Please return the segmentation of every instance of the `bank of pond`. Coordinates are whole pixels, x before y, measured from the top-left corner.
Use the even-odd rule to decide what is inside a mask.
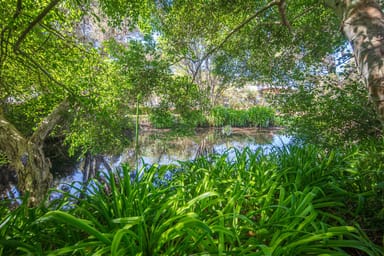
[[[23,203],[15,209],[10,209],[8,201],[2,201],[0,231],[0,255],[230,255],[383,255],[384,203],[383,146],[373,141],[371,144],[357,145],[349,148],[324,150],[316,146],[291,143],[274,147],[243,148],[198,155],[195,159],[161,165],[157,164],[145,164],[136,169],[127,164],[121,164],[112,171],[99,172],[86,186],[68,185],[77,192],[52,190],[62,195],[53,199],[48,195],[45,203],[36,208],[29,208]]]

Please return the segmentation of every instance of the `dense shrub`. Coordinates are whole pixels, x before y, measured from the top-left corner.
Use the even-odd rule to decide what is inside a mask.
[[[218,127],[226,125],[229,121],[228,113],[227,109],[221,106],[220,106],[213,108],[211,111],[213,119],[213,125]]]
[[[153,109],[149,117],[151,124],[156,128],[173,128],[181,127],[191,129],[198,127],[207,127],[209,126],[222,127],[227,125],[235,127],[258,127],[267,128],[273,126],[275,123],[275,113],[270,107],[258,106],[243,110],[238,110],[219,106],[212,109],[209,116],[205,115],[202,110],[186,109],[177,116],[170,111],[164,108],[159,108]]]
[[[211,113],[213,122],[213,126],[220,126],[230,125],[236,127],[261,127],[266,128],[274,125],[274,117],[275,113],[271,108],[262,106],[257,106],[244,110],[237,110],[220,106],[212,109]]]
[[[156,108],[152,110],[149,116],[149,119],[153,127],[161,129],[164,128],[171,128],[175,126],[175,120],[174,116],[169,110],[162,108]]]
[[[183,112],[180,114],[181,120],[181,122],[186,126],[191,128],[200,127],[208,127],[209,125],[206,117],[203,112],[204,111],[198,110],[191,110]]]
[[[274,125],[274,117],[275,113],[273,109],[266,107],[258,106],[260,107],[253,107],[247,110],[247,114],[249,119],[252,126],[265,127],[269,127]]]

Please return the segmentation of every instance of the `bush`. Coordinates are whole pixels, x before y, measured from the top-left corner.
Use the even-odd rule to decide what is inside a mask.
[[[153,127],[160,129],[167,128],[171,128],[175,126],[175,119],[173,115],[169,110],[162,108],[156,108],[154,109],[153,109],[149,117],[149,119]]]
[[[257,107],[253,107],[249,109],[248,109],[247,113],[250,120],[250,122],[252,126],[263,127],[268,127],[273,126],[275,122],[274,119],[274,114],[275,116],[274,110],[268,107],[259,106]]]
[[[187,127],[193,128],[198,127],[208,127],[209,125],[206,117],[203,112],[204,111],[198,110],[188,110],[190,111],[185,111],[180,114],[181,118],[181,122]]]
[[[266,128],[274,125],[274,112],[270,107],[259,106],[253,107],[247,110],[237,110],[224,107],[220,106],[212,109],[211,113],[213,121],[213,126],[220,127],[227,125],[230,125],[236,127],[261,127]]]
[[[216,107],[211,110],[211,114],[213,118],[213,126],[220,127],[220,126],[224,126],[229,124],[229,120],[228,113],[227,109],[221,106],[217,106],[219,107]]]

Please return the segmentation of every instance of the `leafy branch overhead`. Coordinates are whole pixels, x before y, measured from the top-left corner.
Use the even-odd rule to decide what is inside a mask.
[[[331,10],[327,9],[318,1],[294,2],[277,1],[259,2],[261,1],[220,3],[213,1],[206,3],[197,1],[187,9],[183,9],[182,1],[176,1],[171,5],[161,5],[156,7],[160,10],[154,13],[157,27],[168,53],[173,55],[176,60],[185,59],[197,63],[191,80],[195,82],[199,72],[207,59],[213,59],[215,63],[215,70],[231,77],[249,77],[249,79],[267,79],[273,77],[280,78],[299,68],[300,62],[315,62],[334,49],[342,42],[342,35],[337,31],[339,23]],[[203,54],[195,56],[190,54],[186,47],[192,41],[202,41],[203,48]],[[329,32],[327,40],[324,33],[320,35],[319,31]],[[335,26],[336,30],[332,31],[330,26]],[[232,74],[231,69],[238,74]],[[204,25],[200,24],[203,19]]]
[[[48,13],[52,11],[52,9],[56,7],[60,0],[52,0],[36,17],[36,18],[31,21],[22,33],[21,33],[13,47],[16,51],[19,50],[20,45],[25,38],[36,25],[43,20]],[[20,13],[21,12],[22,6],[21,0],[18,0],[16,13]]]
[[[254,13],[254,14],[247,18],[242,22],[230,31],[218,45],[214,46],[209,50],[207,52],[202,58],[198,60],[198,65],[193,76],[192,81],[195,81],[196,76],[201,66],[205,59],[206,59],[214,53],[222,48],[222,47],[234,34],[240,30],[245,26],[264,12],[268,10],[270,8],[274,6],[278,6],[279,12],[281,16],[282,24],[283,24],[289,28],[290,28],[290,25],[287,19],[286,14],[286,5],[285,0],[276,0],[271,2]]]

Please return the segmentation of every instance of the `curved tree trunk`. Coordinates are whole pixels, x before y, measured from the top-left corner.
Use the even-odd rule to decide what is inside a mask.
[[[16,171],[18,179],[18,188],[22,194],[28,193],[30,194],[29,201],[31,205],[35,205],[42,200],[52,181],[52,178],[50,172],[50,163],[44,156],[44,154],[39,147],[20,134],[17,129],[2,116],[0,116],[0,149],[6,156],[10,164]]]
[[[49,160],[45,156],[43,150],[43,144],[45,139],[56,125],[63,117],[63,111],[67,109],[69,105],[65,100],[45,119],[43,121],[38,128],[30,138],[23,137],[17,129],[0,114],[0,151],[5,154],[11,166],[15,169],[18,179],[18,189],[22,194],[29,193],[29,205],[34,206],[41,202],[44,198],[52,182],[52,176],[50,172],[51,164]]]
[[[357,65],[360,72],[365,81],[365,83],[368,88],[369,94],[376,108],[378,114],[382,121],[384,121],[384,15],[379,4],[374,0],[342,0],[338,1],[339,13],[342,17],[342,30],[352,45]]]

